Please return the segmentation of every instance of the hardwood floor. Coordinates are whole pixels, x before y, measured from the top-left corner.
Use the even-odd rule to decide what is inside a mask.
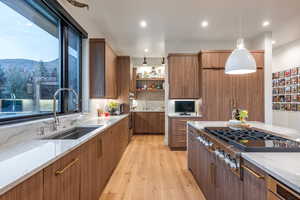
[[[203,195],[191,174],[187,168],[187,159],[186,152],[182,151],[176,152],[170,151],[168,147],[163,144],[163,136],[155,135],[143,136],[134,136],[118,166],[113,174],[100,199],[101,200],[205,200]]]

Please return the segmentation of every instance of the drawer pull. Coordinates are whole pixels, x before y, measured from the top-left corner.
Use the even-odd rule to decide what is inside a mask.
[[[61,175],[68,169],[74,165],[79,161],[79,158],[77,158],[75,159],[67,165],[67,166],[60,170],[57,170],[55,173],[56,176]]]
[[[242,166],[243,168],[244,169],[254,176],[259,179],[264,179],[266,178],[262,175],[261,175],[253,170],[249,168],[246,166]]]

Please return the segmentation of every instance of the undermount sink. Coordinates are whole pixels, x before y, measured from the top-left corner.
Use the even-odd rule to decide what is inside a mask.
[[[72,140],[80,138],[85,135],[101,127],[101,124],[100,126],[82,127],[77,127],[70,129],[66,131],[61,132],[52,136],[43,139],[63,140]]]

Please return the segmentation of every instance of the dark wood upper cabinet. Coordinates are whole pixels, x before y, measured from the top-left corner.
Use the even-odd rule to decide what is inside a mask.
[[[169,99],[200,99],[200,89],[199,85],[200,81],[200,70],[198,62],[198,54],[170,54],[168,57],[168,63],[169,85]]]
[[[90,39],[89,46],[89,51],[90,57],[89,55],[90,75],[90,98],[112,98],[114,99],[118,97],[117,90],[117,56],[112,49],[107,43],[104,39]]]

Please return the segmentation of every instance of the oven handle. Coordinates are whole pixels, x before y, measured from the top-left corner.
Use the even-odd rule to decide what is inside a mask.
[[[254,176],[259,179],[264,179],[266,178],[262,175],[258,173],[244,165],[241,167],[244,169]]]

